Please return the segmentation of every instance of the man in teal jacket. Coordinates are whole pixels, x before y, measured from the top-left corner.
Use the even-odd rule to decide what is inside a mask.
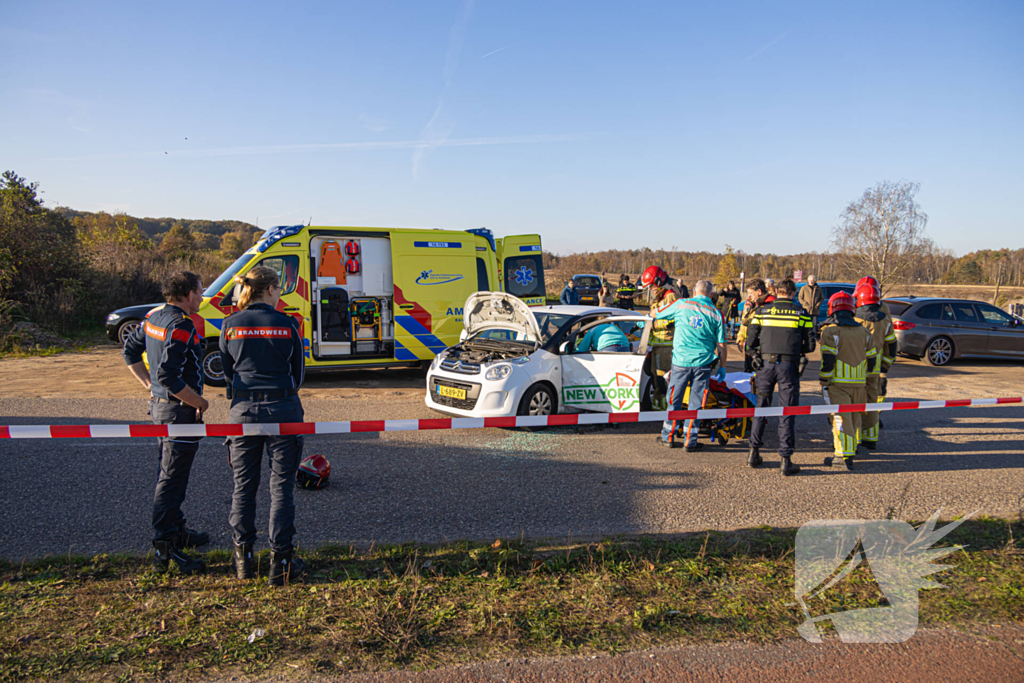
[[[710,297],[713,287],[711,281],[701,280],[694,285],[694,298],[678,300],[670,306],[657,312],[654,317],[658,320],[670,319],[674,321],[673,353],[668,395],[671,411],[681,410],[683,398],[688,385],[690,389],[688,409],[693,410],[702,408],[714,364],[718,364],[717,378],[724,379],[727,351],[722,314],[715,306]],[[683,445],[686,452],[700,450],[702,446],[696,440],[700,420],[686,420]],[[665,420],[658,444],[671,448],[679,447],[675,440],[677,421]]]

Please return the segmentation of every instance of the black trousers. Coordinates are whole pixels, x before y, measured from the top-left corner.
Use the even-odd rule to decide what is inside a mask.
[[[268,454],[270,473],[270,509],[269,540],[271,549],[278,552],[292,552],[295,527],[294,489],[297,470],[302,458],[303,437],[294,435],[278,436],[253,436],[229,436],[229,457],[234,477],[234,490],[229,520],[235,544],[244,545],[254,543],[257,533],[255,523],[257,494],[264,451]],[[235,400],[230,407],[229,423],[290,423],[303,421],[304,413],[299,396],[270,401]]]
[[[173,541],[179,530],[184,528],[185,521],[181,508],[185,498],[191,468],[196,455],[200,439],[196,437],[159,437],[160,452],[158,481],[155,489],[152,520],[155,541]],[[150,404],[150,414],[155,424],[196,424],[197,410],[185,404],[159,402],[154,399]]]
[[[755,384],[758,399],[757,407],[772,407],[776,384],[781,406],[799,406],[800,394],[798,362],[783,361],[775,363],[766,363],[764,367],[756,373]],[[785,457],[791,456],[795,446],[794,416],[784,416],[779,418],[778,436],[779,440],[779,455]],[[763,446],[763,436],[768,417],[754,417],[749,440],[750,447],[760,448]]]

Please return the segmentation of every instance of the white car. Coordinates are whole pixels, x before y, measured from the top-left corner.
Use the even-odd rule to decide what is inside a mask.
[[[650,326],[648,317],[619,309],[584,306],[552,305],[532,308],[506,292],[476,292],[465,302],[463,341],[437,354],[427,374],[426,405],[437,412],[462,417],[544,416],[556,413],[597,412],[634,412],[640,410],[641,398],[647,396],[648,377],[644,370]],[[575,347],[587,330],[610,321],[627,333],[639,334],[639,341],[632,341],[632,351],[575,352]]]

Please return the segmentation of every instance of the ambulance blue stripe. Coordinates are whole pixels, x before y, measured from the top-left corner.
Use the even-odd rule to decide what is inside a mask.
[[[462,247],[462,243],[458,242],[438,242],[416,241],[414,243],[414,247],[421,248],[455,248],[457,249]]]
[[[396,340],[395,347],[396,345],[395,356],[396,359],[405,361],[418,360],[417,356]]]
[[[520,252],[537,252],[541,251],[541,245],[529,245],[527,246],[521,246],[519,249]]]
[[[436,337],[412,316],[396,316],[394,321],[406,331],[417,339],[433,352],[437,353],[448,347]]]

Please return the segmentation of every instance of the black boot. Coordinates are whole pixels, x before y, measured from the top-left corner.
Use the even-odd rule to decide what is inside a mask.
[[[876,450],[877,446],[877,441],[862,440],[861,444],[865,449],[870,450]]]
[[[799,472],[800,472],[800,467],[791,462],[791,457],[787,456],[781,456],[781,472],[783,476],[790,476]]]
[[[176,547],[172,542],[162,541],[154,541],[154,567],[161,572],[166,572],[169,568],[170,563],[173,559],[182,574],[189,575],[206,572],[206,565],[203,561],[189,556]]]
[[[253,544],[237,545],[234,546],[234,554],[233,559],[237,578],[245,580],[255,578],[256,574],[253,559]]]
[[[268,584],[274,586],[283,586],[298,580],[306,573],[306,565],[304,561],[294,555],[293,551],[283,552],[272,551],[270,568],[268,576]]]
[[[175,539],[174,544],[177,548],[198,547],[209,543],[209,535],[205,532],[201,532],[181,526]]]
[[[757,468],[762,464],[763,460],[759,453],[759,449],[755,447],[751,447],[749,452],[748,459],[748,463],[749,467],[753,468]]]

